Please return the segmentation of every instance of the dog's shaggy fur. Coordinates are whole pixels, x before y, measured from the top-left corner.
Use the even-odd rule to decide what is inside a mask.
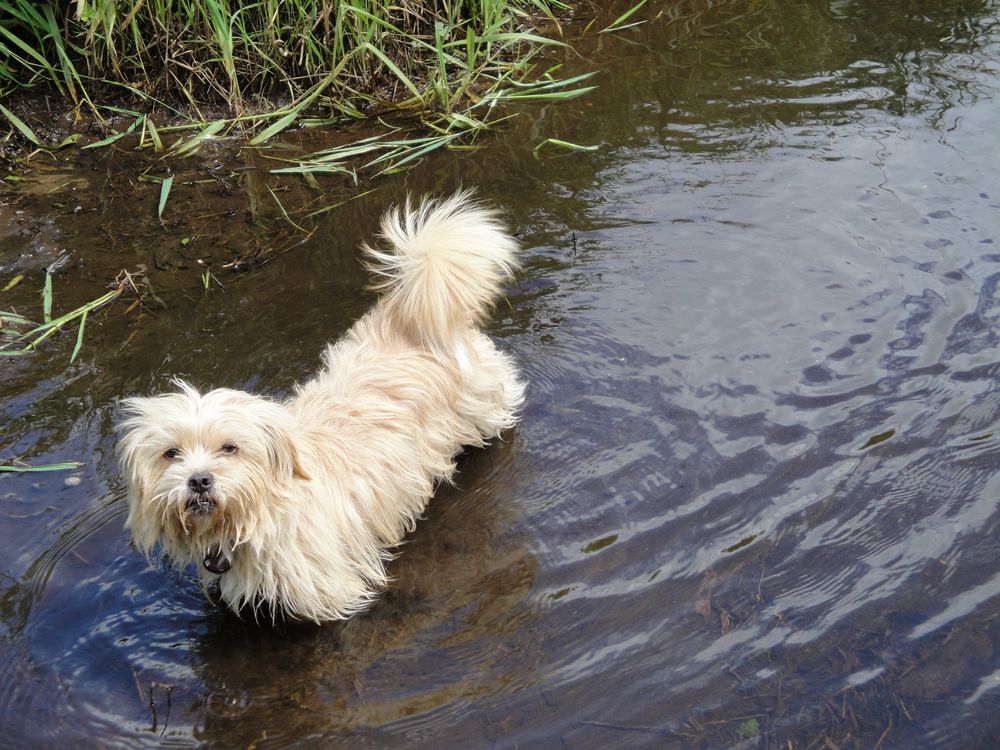
[[[462,195],[388,212],[381,225],[386,250],[363,247],[382,298],[338,341],[327,348],[322,370],[284,403],[225,388],[203,393],[178,380],[179,392],[125,400],[121,457],[128,486],[128,525],[139,548],[149,555],[158,541],[177,564],[197,563],[206,583],[217,577],[222,599],[235,610],[264,607],[291,617],[319,622],[348,617],[363,608],[387,582],[385,563],[425,508],[437,482],[450,480],[462,445],[480,445],[513,425],[525,392],[513,362],[477,329],[516,265],[516,246],[492,212]]]

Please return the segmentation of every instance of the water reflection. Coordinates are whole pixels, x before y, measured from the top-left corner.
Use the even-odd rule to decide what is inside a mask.
[[[57,276],[56,299],[85,300],[119,263],[142,262],[156,295],[129,316],[109,315],[91,328],[79,362],[67,370],[69,340],[8,369],[0,383],[3,454],[45,460],[95,456],[70,486],[60,476],[0,477],[3,716],[13,738],[58,747],[97,737],[127,743],[217,746],[616,747],[977,747],[996,734],[998,603],[996,444],[1000,181],[995,172],[998,35],[994,2],[731,2],[645,7],[651,22],[596,41],[586,64],[602,69],[600,89],[580,101],[527,111],[476,154],[441,154],[325,218],[308,241],[243,275],[221,272],[227,262],[300,241],[270,199],[270,187],[292,211],[318,199],[311,187],[264,174],[254,154],[217,153],[178,168],[233,176],[207,187],[177,179],[177,215],[162,229],[151,214],[108,232],[123,203],[89,204],[78,185],[115,179],[100,155],[63,165],[84,208],[78,215],[48,206],[41,188],[20,199],[25,227],[51,226],[2,254],[2,271],[37,268],[60,241],[77,246],[88,261]],[[354,249],[391,199],[471,183],[505,207],[528,249],[525,273],[494,317],[491,332],[521,360],[532,387],[524,421],[509,443],[465,456],[458,489],[442,492],[393,569],[398,582],[372,612],[337,628],[255,627],[205,603],[192,580],[130,550],[122,530],[111,425],[116,398],[162,387],[172,374],[281,395],[314,368],[321,346],[369,306]],[[602,148],[561,156],[531,149],[548,136]],[[224,288],[203,289],[198,260],[217,270]],[[29,306],[35,285],[13,289],[15,304]]]
[[[424,523],[432,533],[414,536],[390,570],[395,579],[392,590],[365,616],[336,627],[280,626],[276,631],[262,630],[225,617],[216,618],[190,655],[202,691],[194,736],[208,745],[219,748],[265,741],[281,748],[322,734],[337,746],[350,747],[368,733],[417,737],[451,729],[468,705],[497,703],[536,681],[539,652],[521,636],[535,626],[535,612],[525,601],[536,576],[536,562],[509,530],[516,525],[517,501],[494,482],[516,452],[516,444],[467,455],[461,463],[459,481],[468,491],[444,490]],[[462,744],[482,742],[485,728],[474,724],[464,728]],[[261,670],[261,663],[277,667]]]

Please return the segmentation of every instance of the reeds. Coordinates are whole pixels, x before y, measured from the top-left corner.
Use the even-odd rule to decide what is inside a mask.
[[[77,0],[71,3],[0,0],[0,95],[46,82],[99,120],[110,113],[131,115],[130,124],[85,148],[106,146],[138,130],[139,144],[182,157],[196,153],[206,140],[236,134],[252,145],[261,145],[293,125],[318,125],[400,109],[420,114],[418,134],[393,140],[391,135],[304,157],[278,171],[315,172],[374,170],[377,175],[406,166],[430,151],[464,142],[507,115],[497,104],[573,98],[590,90],[582,76],[562,80],[534,70],[540,50],[564,43],[533,31],[540,20],[559,30],[554,14],[570,8],[560,0],[441,0],[431,3],[408,0],[262,0],[246,4],[228,0],[142,0],[136,4],[111,0]],[[133,109],[94,105],[87,91],[97,85],[118,87]],[[44,151],[72,144],[47,144],[8,108],[0,106],[0,113],[20,135]],[[160,214],[171,186],[165,182],[161,195]]]
[[[392,138],[401,126],[385,126],[386,135],[303,157],[275,171],[360,173],[363,169],[378,175],[405,167],[436,148],[464,145],[489,126],[505,119],[512,104],[531,101],[559,101],[587,93],[583,75],[560,80],[537,63],[540,50],[564,43],[533,31],[540,20],[559,30],[554,14],[570,9],[560,0],[441,0],[431,3],[408,0],[260,0],[250,3],[221,0],[145,0],[128,4],[113,0],[77,0],[73,4],[0,0],[0,94],[44,82],[64,93],[76,106],[89,108],[98,120],[109,113],[131,115],[128,126],[84,147],[107,146],[136,131],[141,145],[182,157],[196,153],[207,140],[236,134],[252,146],[263,144],[293,125],[324,125],[333,121],[401,110],[418,113],[419,122],[402,137]],[[60,144],[46,144],[25,123],[0,103],[0,116],[41,151],[75,144],[76,134]],[[93,105],[88,87],[112,84],[135,109]],[[604,29],[620,26],[645,0]],[[162,184],[160,216],[171,186],[167,180]],[[549,143],[565,148],[574,146],[553,140]]]
[[[260,0],[246,4],[229,0],[147,0],[132,4],[111,0],[80,0],[70,3],[0,0],[0,95],[45,81],[77,104],[94,108],[87,91],[99,82],[117,85],[145,100],[183,103],[197,111],[209,105],[226,109],[228,117],[256,129],[263,140],[294,122],[308,108],[351,117],[388,102],[451,109],[474,89],[476,75],[502,62],[518,59],[551,41],[529,32],[534,21],[567,7],[559,0],[443,0],[431,3],[408,0]]]

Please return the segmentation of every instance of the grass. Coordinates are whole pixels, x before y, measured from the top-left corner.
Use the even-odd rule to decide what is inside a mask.
[[[69,363],[74,363],[82,348],[87,319],[91,313],[117,299],[129,288],[136,289],[130,273],[122,272],[114,283],[114,288],[99,297],[57,317],[52,317],[53,294],[52,289],[53,268],[46,271],[42,294],[42,322],[38,323],[16,312],[0,310],[0,358],[24,356],[37,349],[45,341],[68,326],[75,325],[77,329],[74,347],[71,353]],[[13,278],[4,288],[5,292],[22,281],[23,276]]]
[[[447,0],[431,3],[403,0],[391,4],[381,0],[263,0],[242,4],[229,0],[154,0],[125,4],[112,0],[79,0],[69,3],[0,0],[0,96],[45,83],[101,120],[108,112],[93,103],[88,90],[103,83],[119,86],[124,94],[150,104],[181,103],[195,113],[207,106],[222,107],[227,115],[211,121],[219,130],[238,124],[260,143],[290,126],[308,111],[352,118],[386,105],[450,110],[463,100],[475,97],[478,77],[507,62],[522,60],[541,46],[560,43],[530,31],[539,20],[555,21],[555,13],[569,10],[561,0]],[[34,137],[7,110],[2,113],[26,138]],[[194,119],[206,126],[211,120],[195,115]]]
[[[536,33],[539,22],[562,34],[556,15],[572,10],[563,0],[440,0],[430,3],[409,0],[265,0],[243,4],[227,0],[148,0],[123,5],[115,0],[79,0],[69,3],[0,0],[0,98],[40,86],[57,89],[74,108],[102,122],[124,114],[128,125],[82,148],[100,148],[138,132],[140,145],[179,158],[193,155],[214,139],[234,136],[259,147],[293,126],[314,127],[402,110],[411,113],[402,138],[392,138],[401,128],[386,124],[383,136],[306,156],[276,167],[276,173],[347,173],[356,182],[361,171],[377,176],[404,169],[437,148],[467,147],[483,131],[503,121],[518,103],[565,100],[591,91],[583,76],[560,79],[538,62],[544,49],[566,46],[560,39]],[[79,133],[51,145],[1,102],[0,117],[40,152],[75,145]],[[133,108],[95,106],[90,89],[113,86]],[[600,33],[631,27],[631,18],[648,0],[639,0]],[[162,219],[171,184],[169,177],[162,184],[157,215]],[[574,150],[589,148],[551,139],[539,144]]]
[[[453,111],[422,118],[421,130],[431,130],[429,135],[394,137],[402,131],[396,130],[289,160],[290,166],[273,169],[273,173],[340,173],[349,175],[357,182],[359,172],[367,172],[373,177],[401,170],[433,150],[456,145],[459,141],[471,139],[478,133],[511,115],[496,115],[498,104],[522,101],[559,101],[577,97],[590,91],[593,87],[580,85],[591,75],[587,74],[564,79],[555,79],[547,76],[538,81],[527,83],[514,77],[519,71],[513,68],[491,78],[491,86],[477,100],[463,111]]]
[[[70,3],[0,0],[0,97],[42,86],[56,89],[76,109],[103,123],[124,114],[129,125],[83,147],[106,147],[138,131],[139,145],[178,157],[191,156],[212,139],[235,136],[259,147],[292,126],[314,127],[401,110],[418,114],[419,123],[406,125],[410,136],[393,140],[391,125],[377,143],[356,143],[332,152],[306,155],[275,172],[346,172],[356,180],[359,172],[371,169],[376,176],[404,168],[436,148],[463,146],[504,119],[514,104],[535,101],[559,101],[587,93],[583,75],[559,81],[537,61],[546,48],[566,46],[561,40],[535,31],[540,22],[562,34],[556,16],[572,10],[563,0],[440,0],[433,3],[411,0],[263,0],[247,4],[224,0],[146,0],[125,5],[114,0],[80,0]],[[51,145],[0,102],[0,117],[40,152],[76,144],[79,133]],[[90,89],[114,87],[133,109],[95,105]],[[602,32],[629,27],[627,21],[647,0],[640,0]],[[161,218],[170,189],[169,178],[161,186],[159,213]]]
[[[625,21],[637,12],[640,8],[646,4],[647,0],[640,0],[640,1],[618,17],[610,24],[599,32],[602,33],[609,33],[622,30],[642,23],[642,21],[626,24]]]
[[[157,213],[158,217],[162,222],[163,214],[170,191],[174,178],[172,174],[162,180]]]
[[[0,473],[34,473],[72,470],[83,466],[83,463],[73,461],[53,464],[39,465],[0,465]]]

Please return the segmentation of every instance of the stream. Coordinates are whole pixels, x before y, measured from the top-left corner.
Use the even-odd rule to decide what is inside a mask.
[[[340,133],[290,132],[266,150],[213,142],[188,159],[162,160],[124,145],[35,156],[26,180],[0,198],[0,288],[19,273],[25,280],[0,295],[0,308],[38,317],[45,267],[66,256],[52,280],[57,312],[97,299],[123,267],[145,286],[141,304],[128,295],[91,316],[75,362],[73,326],[26,356],[0,359],[0,464],[79,461],[76,470],[0,476],[0,744],[14,748],[820,748],[973,748],[994,747],[1000,734],[1000,222],[1000,30],[997,0],[687,0],[640,8],[633,29],[587,36],[565,55],[565,75],[594,70],[595,91],[565,103],[529,103],[468,150],[440,151],[313,220],[306,235],[291,220],[368,186],[271,174],[276,157],[321,148]],[[498,207],[523,246],[524,267],[491,318],[487,332],[520,363],[529,386],[522,422],[505,440],[461,456],[456,486],[441,488],[391,568],[394,582],[369,612],[324,626],[244,622],[204,597],[194,574],[130,547],[115,447],[119,399],[169,389],[171,377],[285,397],[319,365],[319,353],[373,303],[357,247],[375,234],[381,212],[410,194],[449,193],[463,185]],[[162,220],[157,215],[158,186],[138,177],[177,174]],[[547,138],[598,148],[568,151]]]

